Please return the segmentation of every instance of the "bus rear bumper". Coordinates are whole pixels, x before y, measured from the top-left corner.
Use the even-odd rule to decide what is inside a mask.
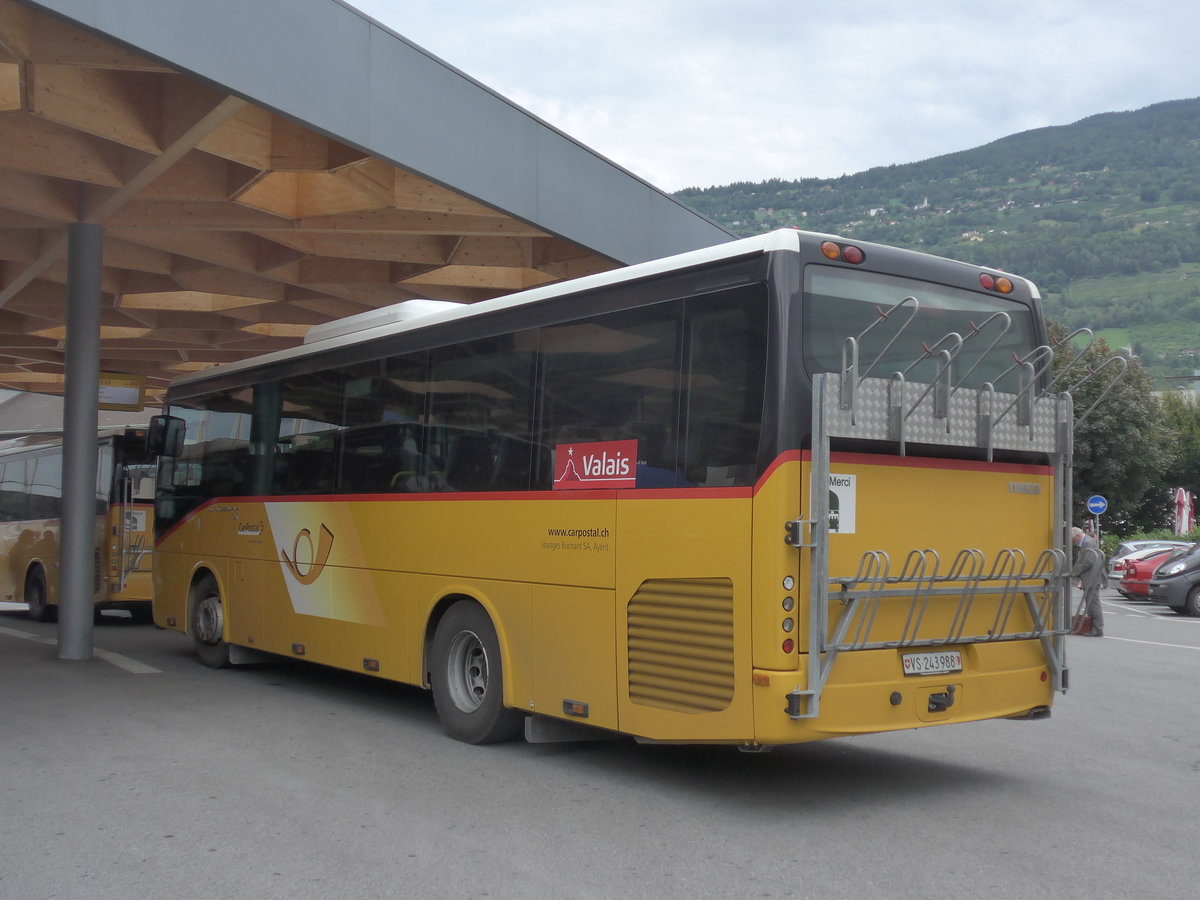
[[[963,649],[964,671],[937,675],[903,676],[900,666],[901,650],[876,650],[842,653],[835,662],[831,678],[820,695],[815,716],[809,715],[809,700],[795,692],[805,686],[797,683],[804,673],[755,670],[755,742],[764,745],[795,743],[837,737],[998,718],[1047,718],[1054,694],[1050,670],[1036,640],[1000,644],[967,646]]]

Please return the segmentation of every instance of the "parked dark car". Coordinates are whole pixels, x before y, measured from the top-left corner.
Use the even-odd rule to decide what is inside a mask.
[[[1171,554],[1157,568],[1148,585],[1148,600],[1168,606],[1177,612],[1200,617],[1200,542]]]

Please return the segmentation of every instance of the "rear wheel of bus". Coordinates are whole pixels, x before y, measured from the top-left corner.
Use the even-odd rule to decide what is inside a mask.
[[[216,582],[211,576],[205,576],[194,584],[191,608],[191,630],[196,654],[200,661],[208,667],[223,668],[230,665],[230,649],[224,638],[224,616],[222,598]]]
[[[477,744],[513,739],[520,733],[523,723],[521,713],[503,706],[503,669],[496,631],[486,611],[473,601],[459,601],[448,610],[436,628],[432,647],[431,684],[436,711],[447,733],[461,741]]]
[[[44,571],[39,566],[35,566],[27,575],[24,594],[24,599],[28,606],[28,614],[31,619],[41,622],[51,621],[54,617],[55,610],[48,604],[46,582]]]

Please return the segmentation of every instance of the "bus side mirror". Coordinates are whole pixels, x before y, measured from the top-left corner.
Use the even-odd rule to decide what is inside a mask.
[[[151,455],[173,458],[181,455],[186,427],[186,422],[181,418],[172,416],[161,415],[151,417],[147,437],[147,452]]]

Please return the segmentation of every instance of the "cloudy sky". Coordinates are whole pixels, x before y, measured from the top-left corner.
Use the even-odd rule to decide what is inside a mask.
[[[1187,0],[864,0],[853,3],[818,3],[813,0],[519,0],[345,0],[352,5],[630,171],[665,190],[772,178],[833,177],[887,164],[916,161],[984,144],[1012,133],[1049,125],[1065,125],[1096,113],[1140,108],[1157,102],[1200,96],[1200,16]]]

